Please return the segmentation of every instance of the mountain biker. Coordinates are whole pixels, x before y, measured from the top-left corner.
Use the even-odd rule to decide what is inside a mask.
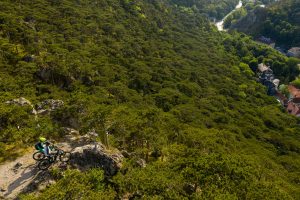
[[[50,142],[48,142],[46,138],[42,137],[40,137],[39,140],[39,142],[35,144],[35,148],[41,152],[42,154],[43,152],[45,156],[49,156],[49,150]]]

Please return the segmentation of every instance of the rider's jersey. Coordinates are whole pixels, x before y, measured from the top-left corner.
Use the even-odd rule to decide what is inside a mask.
[[[36,143],[35,146],[36,150],[43,150],[44,149],[44,145],[40,142]]]

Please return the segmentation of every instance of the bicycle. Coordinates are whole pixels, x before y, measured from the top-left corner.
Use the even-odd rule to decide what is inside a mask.
[[[38,151],[34,153],[32,157],[33,157],[34,160],[39,161],[43,160],[45,158],[45,154],[42,152]]]
[[[40,151],[36,151],[33,155],[34,156],[32,156],[34,160],[39,161],[43,160],[46,156],[45,156],[44,152]],[[49,149],[52,151],[56,148],[54,147],[56,146],[52,145],[48,147],[50,148]]]
[[[56,153],[46,157],[44,154],[44,158],[40,160],[38,164],[38,168],[41,170],[45,170],[49,168],[57,159],[58,157],[61,162],[68,162],[70,160],[71,154],[70,152],[66,152],[54,146],[53,149]]]

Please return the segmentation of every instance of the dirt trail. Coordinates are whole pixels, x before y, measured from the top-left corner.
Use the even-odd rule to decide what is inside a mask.
[[[14,161],[10,162],[7,162],[1,165],[0,166],[0,189],[1,191],[0,196],[1,196],[8,199],[13,199],[27,186],[28,186],[31,181],[38,175],[38,171],[36,166],[36,162],[37,161],[33,160],[32,155],[34,151],[28,153],[23,156],[18,158]]]
[[[15,199],[28,185],[34,181],[37,176],[43,172],[39,171],[37,167],[37,163],[32,157],[34,150],[18,158],[14,161],[4,163],[0,165],[0,198],[11,199]],[[61,143],[56,146],[65,150],[70,150],[70,146],[66,143]]]

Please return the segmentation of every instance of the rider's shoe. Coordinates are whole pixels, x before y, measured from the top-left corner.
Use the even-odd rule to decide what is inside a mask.
[[[54,160],[53,155],[49,155],[47,156],[50,161],[50,162],[54,162]]]

